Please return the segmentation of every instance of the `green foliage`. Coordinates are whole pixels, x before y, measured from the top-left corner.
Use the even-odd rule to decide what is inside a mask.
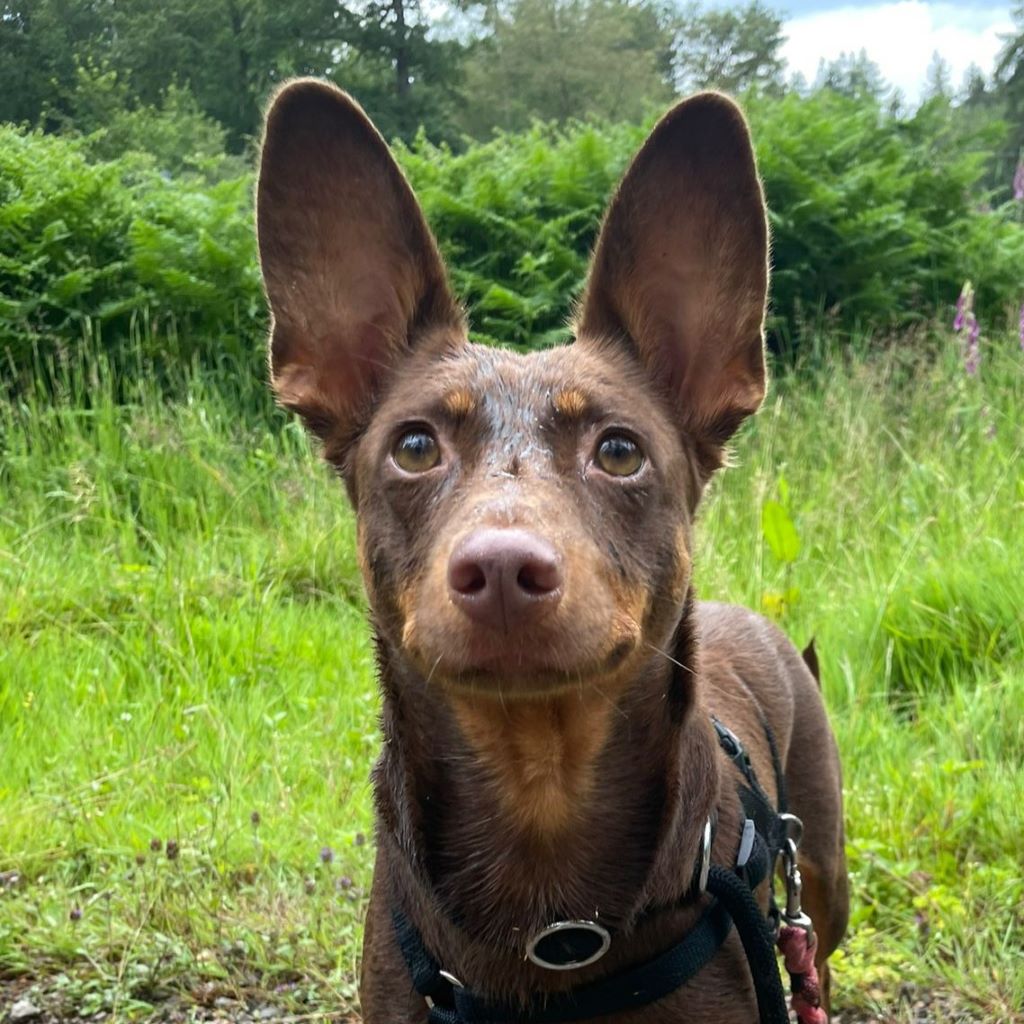
[[[384,131],[411,137],[422,122],[435,127],[439,138],[451,136],[452,89],[458,81],[462,43],[437,38],[414,0],[388,2],[321,0],[119,0],[115,4],[72,0],[13,0],[4,4],[0,25],[0,120],[88,130],[74,118],[88,104],[90,87],[79,78],[80,68],[100,68],[116,77],[126,111],[162,107],[169,85],[189,91],[199,113],[218,124],[232,153],[242,153],[259,132],[261,108],[273,87],[290,76],[306,74],[337,78],[358,87]]]
[[[169,85],[156,106],[133,104],[126,87],[114,72],[80,68],[71,113],[62,118],[70,135],[84,135],[87,141],[85,152],[95,161],[116,160],[128,152],[148,155],[158,169],[173,175],[196,174],[213,179],[244,174],[247,163],[226,154],[226,133],[219,123],[203,113],[189,89]]]
[[[705,9],[694,3],[681,19],[677,32],[674,57],[677,81],[687,89],[714,88],[735,94],[754,88],[777,93],[782,91],[785,62],[780,53],[785,39],[782,28],[784,18],[758,0],[750,0],[745,6],[725,8],[713,7]]]
[[[256,371],[264,315],[254,251],[248,176],[215,184],[170,178],[154,169],[152,158],[133,154],[113,162],[95,162],[86,155],[95,140],[67,140],[0,126],[0,339],[3,361],[17,373],[50,362],[87,336],[102,337],[107,357],[117,365],[129,349],[161,369],[199,357],[209,365],[230,357],[249,374]]]
[[[1024,265],[1024,231],[1009,207],[987,209],[975,192],[997,129],[982,129],[974,136],[959,134],[956,147],[948,144],[943,101],[927,104],[906,120],[886,115],[874,100],[850,98],[825,89],[806,98],[791,94],[776,102],[751,96],[748,105],[771,215],[773,255],[772,309],[775,329],[785,338],[792,332],[805,339],[821,316],[847,331],[886,332],[950,309],[964,279],[978,280],[980,315],[987,323],[1000,323],[1008,304],[1021,299],[1020,265]]]
[[[517,0],[505,7],[494,7],[485,37],[477,43],[466,64],[465,97],[457,123],[469,135],[485,139],[494,128],[516,131],[526,129],[536,120],[564,123],[574,119],[601,122],[639,121],[651,110],[670,101],[672,29],[659,7],[649,0],[636,3],[625,0]]]
[[[0,126],[0,354],[17,373],[67,347],[69,341],[95,332],[115,361],[137,333],[146,356],[165,366],[230,357],[241,372],[262,376],[263,306],[253,247],[248,175],[206,185],[196,172],[169,176],[160,152],[206,127],[184,93],[168,90],[159,115],[130,111],[105,130],[129,137],[137,120],[153,154],[130,154],[108,163],[95,158],[107,134],[69,141]],[[857,331],[882,334],[949,312],[965,278],[976,282],[978,315],[985,333],[999,324],[1010,306],[1021,301],[1024,226],[1012,205],[988,209],[974,197],[998,128],[968,132],[952,123],[948,102],[937,98],[908,119],[887,115],[873,99],[856,100],[826,90],[806,98],[750,96],[747,103],[771,211],[774,267],[771,328],[779,344],[799,354],[812,350],[824,327],[832,338]],[[469,306],[473,330],[478,338],[527,347],[543,346],[565,336],[573,299],[579,294],[603,207],[649,125],[572,125],[563,129],[539,125],[455,152],[421,137],[397,151],[449,259],[457,292]],[[231,166],[215,162],[197,167],[211,178],[227,173]]]

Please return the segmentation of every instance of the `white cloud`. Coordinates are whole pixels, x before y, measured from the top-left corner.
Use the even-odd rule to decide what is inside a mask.
[[[821,59],[833,60],[843,52],[858,52],[862,49],[878,64],[885,78],[911,101],[918,100],[934,53],[939,52],[952,67],[952,85],[958,88],[969,65],[976,62],[986,73],[991,72],[1002,43],[999,35],[1013,30],[1008,6],[978,6],[945,2],[928,3],[923,0],[902,0],[898,2],[852,5],[793,18],[784,25],[788,39],[782,51],[791,72],[800,72],[813,83]]]

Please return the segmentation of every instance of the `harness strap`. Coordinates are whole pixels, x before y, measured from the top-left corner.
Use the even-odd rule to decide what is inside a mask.
[[[781,851],[786,840],[785,827],[778,810],[759,782],[748,754],[738,737],[726,726],[712,715],[712,723],[717,733],[720,747],[742,776],[745,783],[738,786],[738,792],[745,815],[753,821],[757,830],[775,855]],[[762,722],[773,756],[773,763],[777,758],[774,738],[767,723]]]
[[[463,988],[448,985],[447,992],[439,991],[438,978],[423,979],[427,983],[416,990],[431,1000],[429,1019],[432,1024],[481,1024],[499,1022],[530,1022],[534,1024],[564,1024],[641,1008],[666,997],[698,974],[717,952],[732,928],[732,917],[717,899],[708,906],[695,928],[680,942],[652,960],[621,973],[566,993],[558,993],[520,1011],[510,1005],[492,1003]]]

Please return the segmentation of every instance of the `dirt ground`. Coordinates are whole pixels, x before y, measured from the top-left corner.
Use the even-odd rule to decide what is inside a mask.
[[[280,997],[264,992],[240,993],[210,988],[186,995],[172,994],[160,1000],[149,997],[154,1009],[131,1012],[102,1010],[84,1016],[51,982],[24,978],[0,980],[0,1024],[81,1024],[85,1021],[97,1024],[211,1024],[218,1022],[237,1024],[359,1024],[360,1018],[354,1014],[311,1007],[303,1012],[282,1004]],[[838,1006],[829,1019],[832,1024],[1017,1024],[1024,1021],[1024,1015],[998,1020],[984,1018],[964,1009],[952,998],[937,992],[923,992],[906,985],[889,1007],[872,1012],[845,1010]],[[884,995],[879,993],[880,1005],[884,1005]]]

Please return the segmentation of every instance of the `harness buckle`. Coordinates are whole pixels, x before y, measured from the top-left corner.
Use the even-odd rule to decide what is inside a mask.
[[[465,988],[463,984],[454,974],[443,969],[439,969],[437,973],[440,978],[451,986],[452,990]],[[435,1005],[435,1000],[429,995],[424,997],[426,1004],[429,1009],[434,1009]]]

